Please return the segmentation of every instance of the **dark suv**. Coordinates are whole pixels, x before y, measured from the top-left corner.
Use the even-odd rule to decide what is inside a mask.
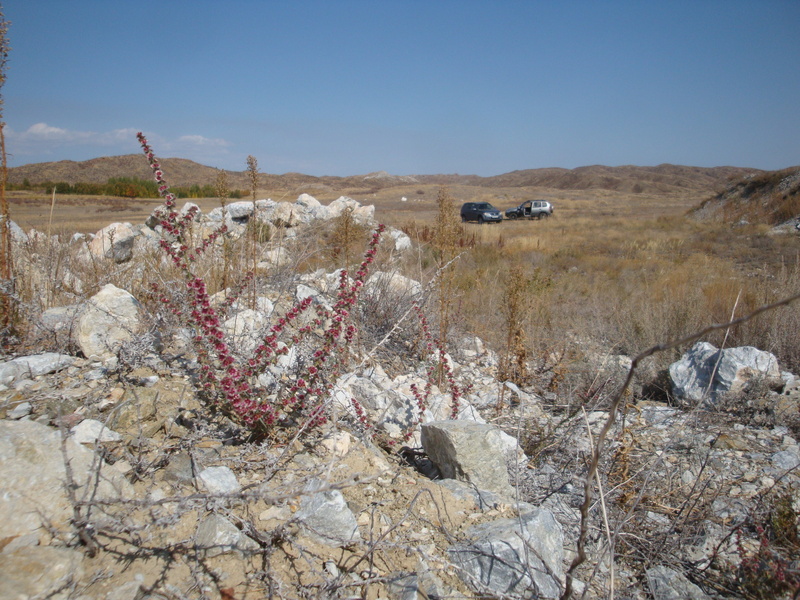
[[[501,211],[496,208],[487,202],[469,202],[462,205],[461,210],[461,215],[462,221],[477,221],[483,223],[496,223],[502,221],[503,217]]]

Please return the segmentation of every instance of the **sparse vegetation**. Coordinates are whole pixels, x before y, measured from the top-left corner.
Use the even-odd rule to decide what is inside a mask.
[[[692,220],[682,214],[700,198],[650,194],[643,185],[627,193],[547,191],[560,209],[548,222],[504,223],[494,228],[460,225],[454,199],[487,198],[487,190],[413,183],[404,188],[374,187],[379,219],[403,228],[421,247],[401,260],[378,244],[380,232],[368,232],[347,209],[332,221],[294,228],[273,227],[252,218],[240,239],[194,225],[192,210],[183,215],[169,195],[161,251],[143,251],[144,269],[83,257],[87,243],[63,244],[43,234],[32,234],[20,254],[25,261],[19,296],[31,324],[46,307],[65,306],[111,282],[131,291],[153,316],[153,332],[189,332],[198,363],[186,368],[198,390],[189,419],[210,408],[266,443],[264,447],[242,445],[242,470],[263,467],[265,446],[282,454],[263,471],[275,478],[298,448],[317,443],[312,431],[327,419],[365,438],[376,434],[364,407],[352,399],[353,414],[335,414],[324,400],[361,349],[382,347],[366,357],[394,375],[405,374],[412,360],[428,385],[409,385],[418,414],[429,408],[435,385],[449,399],[448,416],[455,417],[470,388],[459,370],[472,368],[467,358],[455,369],[447,354],[461,351],[461,341],[477,335],[498,352],[493,374],[499,384],[514,383],[523,390],[519,397],[494,405],[490,418],[519,439],[535,465],[548,464],[550,481],[518,486],[520,498],[537,504],[579,482],[583,501],[581,531],[571,530],[570,546],[581,557],[571,574],[586,584],[588,598],[614,593],[614,564],[626,565],[629,583],[655,563],[685,560],[679,550],[705,535],[717,500],[732,495],[733,483],[714,468],[721,448],[738,443],[721,433],[724,424],[800,433],[798,415],[779,413],[762,400],[770,390],[755,385],[703,412],[680,405],[712,440],[696,439],[679,430],[659,438],[643,416],[648,398],[665,401],[656,408],[678,411],[660,374],[685,348],[685,344],[658,346],[799,293],[800,277],[795,234],[773,235],[762,225]],[[680,563],[690,578],[725,597],[766,598],[797,594],[797,507],[791,489],[774,480],[774,493],[760,498],[759,509],[737,524],[725,522],[727,546],[708,564]],[[710,328],[702,338],[722,346],[754,345],[777,354],[783,368],[800,372],[800,307],[790,303],[728,328]],[[275,292],[276,307],[259,346],[249,350],[229,344],[221,324],[237,300],[268,287]],[[286,528],[259,533],[249,520],[236,524],[260,543],[264,559],[256,586],[278,587],[273,557],[303,551]],[[317,270],[340,270],[335,304],[319,307],[282,291]],[[426,284],[418,304],[384,284],[360,301],[368,271],[386,268]],[[358,555],[348,546],[339,565],[365,565],[384,550],[404,552],[411,546],[387,542],[406,517],[401,515]],[[145,479],[173,448],[124,456],[134,467],[132,478]],[[197,202],[207,211],[229,198],[226,173],[219,171],[212,195]],[[341,578],[320,584],[309,575],[298,584],[309,596],[344,590]],[[65,350],[64,339],[44,339],[32,331],[26,341],[32,347]],[[271,381],[270,368],[292,351],[295,366]],[[81,529],[87,549],[100,553],[98,530]],[[289,264],[256,262],[268,251],[284,250]],[[498,189],[491,201],[506,209],[521,200]],[[362,597],[386,582],[368,571]],[[87,211],[87,200],[72,198],[57,209]],[[203,496],[180,499],[181,508],[220,501]],[[103,535],[138,538],[109,521]],[[388,480],[379,484],[415,503],[403,486]],[[385,449],[412,438],[408,429],[395,440],[379,439]],[[168,194],[160,165],[150,156],[162,194]],[[354,272],[349,272],[365,244],[369,252]],[[314,196],[331,201],[342,190],[328,190]],[[637,356],[630,381],[624,357]],[[225,501],[252,500],[248,490]],[[432,511],[414,521],[431,526]],[[119,377],[128,376],[132,364],[122,364]],[[526,413],[534,405],[547,419]],[[134,507],[157,514],[153,504]],[[399,197],[424,199],[400,205]],[[135,211],[114,215],[137,220]],[[72,225],[61,218],[67,239]],[[188,435],[169,444],[187,444]],[[564,511],[574,516],[575,502]]]

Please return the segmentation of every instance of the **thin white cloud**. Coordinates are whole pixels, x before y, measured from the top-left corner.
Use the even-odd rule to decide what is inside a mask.
[[[92,132],[73,131],[51,126],[43,122],[32,125],[25,131],[17,135],[12,131],[9,132],[9,137],[13,140],[15,139],[24,142],[34,143],[39,142],[64,142],[66,143],[83,141],[87,140],[92,136]]]
[[[136,143],[136,137],[138,130],[134,128],[124,128],[122,129],[117,129],[107,132],[97,134],[97,138],[100,143],[111,145],[123,143],[126,144]]]
[[[46,149],[41,147],[49,144],[70,145],[86,145],[113,146],[122,143],[130,144],[131,140],[135,140],[136,130],[132,128],[118,129],[105,132],[99,132],[71,130],[53,126],[41,122],[30,126],[26,131],[18,132],[8,127],[7,134],[10,141],[22,144],[27,150]]]
[[[232,144],[223,139],[215,138],[216,139],[209,138],[199,135],[185,135],[180,137],[176,140],[176,144],[184,144],[189,146],[206,147],[228,147]]]
[[[93,151],[99,156],[130,153],[138,151],[138,144],[136,140],[137,128],[123,128],[100,132],[72,130],[50,125],[43,121],[32,125],[23,131],[16,131],[10,127],[6,127],[6,136],[10,152],[17,157],[17,164],[21,157],[26,157],[28,162],[37,162],[57,158],[82,160]],[[196,134],[169,139],[158,135],[149,136],[159,156],[174,156],[196,160],[207,161],[216,156],[227,154],[231,143],[221,138],[211,138]]]
[[[217,165],[218,161],[229,154],[229,148],[233,145],[226,140],[219,138],[210,138],[196,134],[194,135],[183,135],[174,140],[161,140],[157,152],[162,156],[170,156],[190,159],[205,164]]]

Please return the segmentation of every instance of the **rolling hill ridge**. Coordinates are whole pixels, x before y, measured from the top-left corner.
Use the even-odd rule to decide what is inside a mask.
[[[490,188],[505,187],[542,187],[566,190],[606,190],[633,193],[665,194],[702,191],[717,192],[738,179],[763,173],[758,169],[734,167],[720,167],[706,168],[664,164],[650,167],[632,166],[612,167],[597,165],[572,169],[558,168],[546,168],[519,170],[488,177],[454,174],[418,175],[391,175],[384,171],[352,176],[314,176],[297,173],[274,174],[262,173],[261,182],[263,187],[292,191],[317,187],[333,190],[358,188],[377,189],[418,184],[455,185],[468,185]],[[8,181],[13,184],[21,184],[26,180],[33,185],[49,182],[66,182],[72,184],[79,182],[102,183],[113,177],[126,177],[149,179],[152,175],[146,160],[139,153],[119,156],[103,157],[80,162],[66,160],[54,162],[34,163],[8,169]],[[180,158],[160,159],[170,185],[183,186],[213,184],[217,176],[218,169]],[[226,171],[230,188],[249,189],[249,180],[246,171]]]

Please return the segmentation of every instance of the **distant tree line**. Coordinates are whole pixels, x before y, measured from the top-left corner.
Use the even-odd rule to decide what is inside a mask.
[[[156,181],[125,177],[108,178],[106,183],[75,182],[77,183],[46,181],[32,185],[26,177],[21,184],[7,184],[7,189],[13,190],[38,191],[49,194],[55,188],[57,194],[72,195],[95,195],[116,196],[130,198],[159,198]],[[218,196],[213,184],[202,185],[194,184],[190,186],[171,186],[171,191],[179,198],[212,198]],[[248,192],[240,190],[233,190],[228,193],[228,197],[236,199],[244,197]]]

